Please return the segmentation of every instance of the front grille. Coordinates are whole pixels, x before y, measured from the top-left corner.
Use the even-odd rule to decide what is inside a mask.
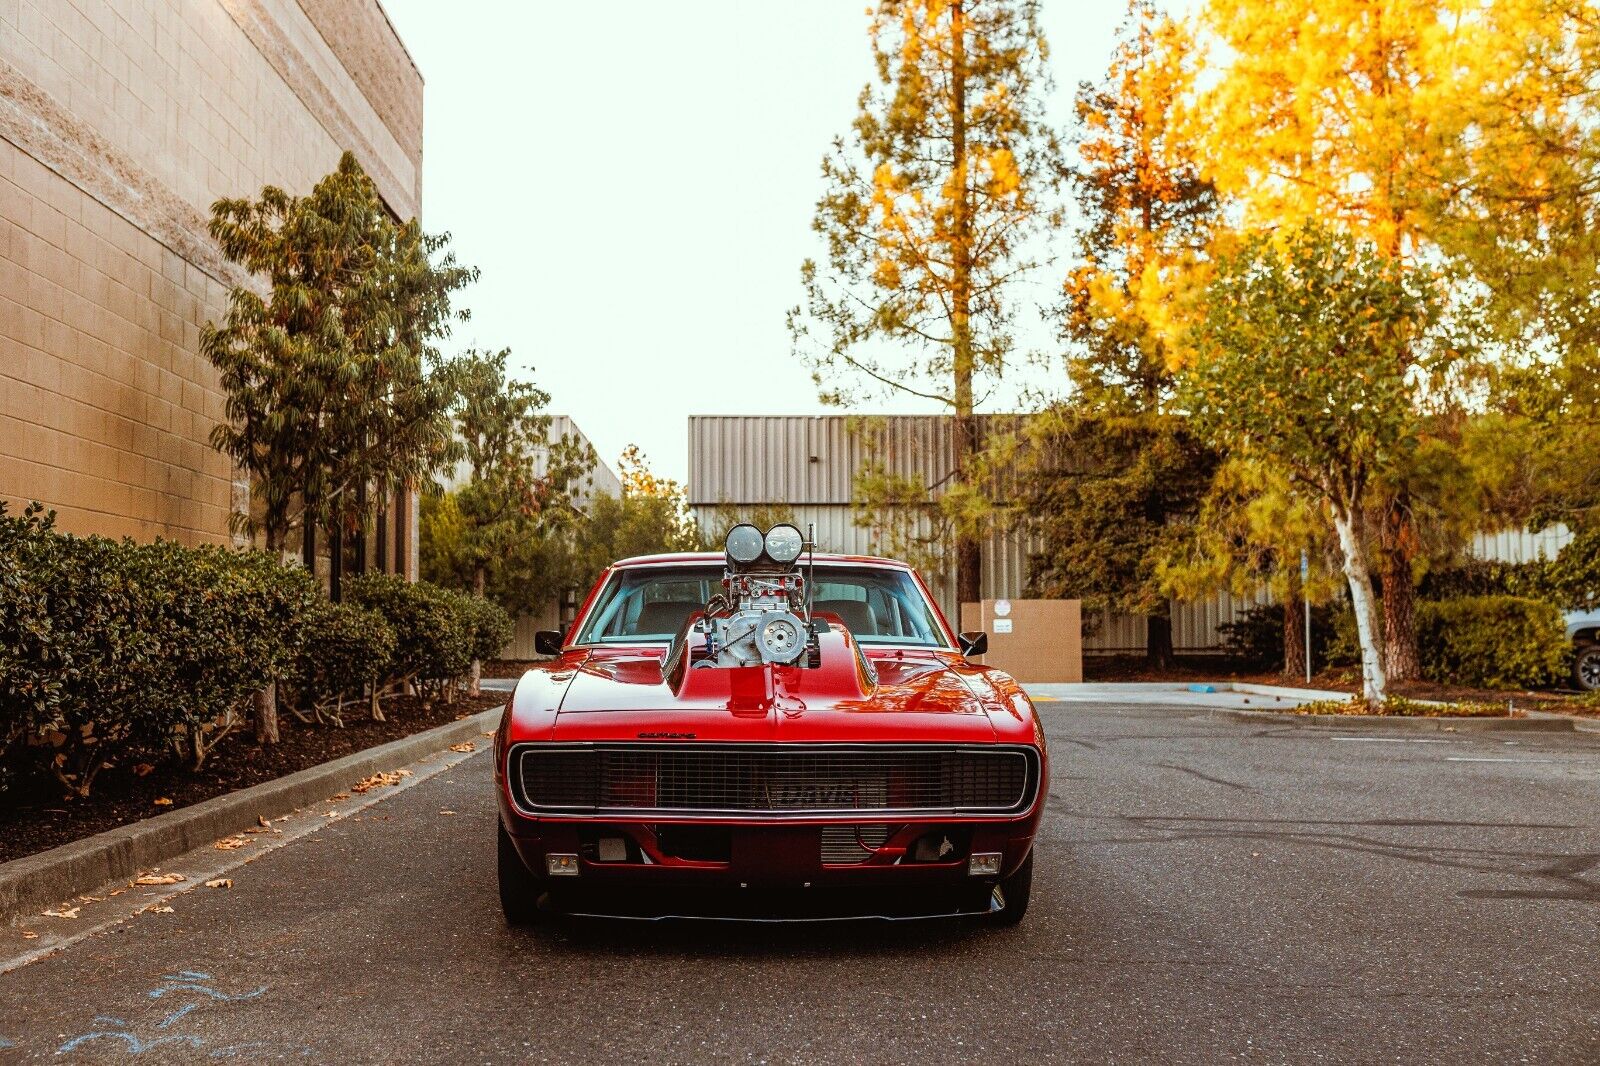
[[[673,744],[525,744],[513,749],[510,765],[519,805],[528,811],[582,814],[653,812],[706,816],[745,814],[776,817],[857,812],[958,813],[1013,813],[1029,807],[1037,778],[1035,754],[1026,748],[978,748],[937,745],[693,745]]]

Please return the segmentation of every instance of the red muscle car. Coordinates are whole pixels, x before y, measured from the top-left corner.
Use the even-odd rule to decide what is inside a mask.
[[[911,567],[887,559],[810,554],[795,526],[732,529],[724,553],[659,555],[618,561],[601,576],[567,633],[540,633],[537,643],[556,658],[524,673],[509,701],[495,740],[501,901],[509,923],[528,924],[553,911],[607,916],[801,919],[975,915],[1003,925],[1020,921],[1029,905],[1035,835],[1049,788],[1044,728],[1029,698],[1009,675],[970,660],[987,648],[985,634],[956,635]]]

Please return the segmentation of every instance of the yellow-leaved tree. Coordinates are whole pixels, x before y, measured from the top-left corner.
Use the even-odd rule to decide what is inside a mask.
[[[1195,99],[1189,130],[1203,169],[1237,224],[1250,231],[1290,232],[1307,222],[1334,227],[1372,245],[1378,255],[1403,269],[1436,274],[1453,260],[1441,241],[1443,206],[1482,178],[1484,120],[1512,84],[1520,94],[1537,93],[1538,78],[1525,49],[1539,37],[1541,0],[1302,0],[1270,4],[1247,0],[1209,0],[1197,20],[1214,62],[1214,79]],[[1435,492],[1406,456],[1430,451],[1425,438],[1385,456],[1385,468],[1374,477],[1368,499],[1383,588],[1383,656],[1390,681],[1420,675],[1413,610],[1415,567],[1427,537],[1418,527],[1453,505],[1444,492]],[[1404,373],[1413,355],[1403,348],[1395,352]],[[1444,381],[1453,378],[1449,367],[1434,367]],[[1436,390],[1429,399],[1446,404],[1448,396]]]
[[[1010,326],[1017,308],[1016,282],[1034,265],[1028,238],[1056,220],[1050,194],[1059,180],[1057,141],[1042,115],[1047,51],[1033,0],[881,0],[869,13],[869,34],[878,77],[861,93],[859,114],[822,163],[825,187],[812,224],[826,244],[826,258],[801,266],[807,301],[788,315],[796,353],[812,367],[824,400],[845,405],[860,391],[908,395],[931,401],[954,416],[956,441],[950,475],[939,485],[917,485],[910,491],[954,532],[958,594],[962,601],[979,599],[980,533],[990,504],[976,471],[981,443],[976,409],[990,384],[1001,376],[1013,345]],[[906,503],[906,485],[885,494],[886,470],[865,471],[857,489],[858,505],[889,506]]]

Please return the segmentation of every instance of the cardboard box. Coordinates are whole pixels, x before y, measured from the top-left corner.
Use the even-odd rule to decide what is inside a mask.
[[[982,631],[988,633],[988,653],[976,660],[1005,671],[1022,683],[1075,683],[1083,680],[1081,602],[1076,600],[1049,600],[1002,599],[963,603],[961,611],[961,632]]]

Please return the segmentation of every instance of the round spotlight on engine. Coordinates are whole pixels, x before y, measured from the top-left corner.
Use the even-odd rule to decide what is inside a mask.
[[[765,541],[759,529],[753,525],[746,523],[740,523],[729,530],[725,542],[725,550],[729,560],[740,565],[748,565],[759,559],[763,551]]]
[[[779,524],[768,530],[765,537],[765,550],[768,557],[774,562],[786,565],[798,560],[803,547],[803,536],[797,527],[789,524]]]

